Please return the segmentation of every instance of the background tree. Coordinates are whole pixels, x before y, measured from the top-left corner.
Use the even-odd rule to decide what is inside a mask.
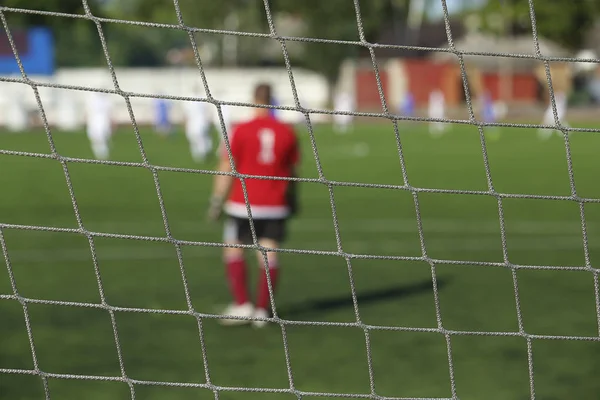
[[[5,15],[10,29],[20,29],[35,26],[44,26],[52,30],[55,39],[57,63],[62,66],[99,65],[104,59],[95,25],[88,20],[34,14],[5,12]],[[58,12],[72,14],[85,14],[84,8],[81,0],[4,0],[2,5],[8,7]],[[94,13],[99,16],[104,16],[101,9],[96,9],[97,3],[93,1],[89,1]]]
[[[535,1],[534,5],[535,9],[537,32],[542,36],[571,50],[581,49],[586,34],[600,16],[600,3],[596,0],[553,0],[551,1]],[[531,23],[528,0],[489,1],[483,12],[485,16],[494,13],[503,14],[508,20],[512,33],[520,33],[531,32]]]
[[[329,0],[320,2],[317,8],[309,1],[286,0],[272,0],[272,11],[294,13],[304,20],[306,25],[306,36],[317,38],[338,40],[359,41],[358,24],[353,2],[344,0]],[[305,44],[305,50],[299,59],[293,61],[303,66],[321,73],[331,82],[335,81],[339,72],[339,68],[344,59],[357,56],[365,48],[361,46],[315,43]],[[393,3],[388,0],[370,0],[361,2],[361,18],[366,40],[373,41],[377,38],[382,28],[388,25],[391,21]]]

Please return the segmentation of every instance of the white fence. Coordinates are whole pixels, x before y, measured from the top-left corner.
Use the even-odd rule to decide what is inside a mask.
[[[218,100],[229,101],[250,102],[254,85],[260,82],[268,82],[273,86],[275,99],[279,105],[294,107],[294,102],[288,71],[281,68],[232,69],[222,68],[210,68],[205,71],[211,94]],[[163,68],[159,69],[133,68],[117,68],[116,73],[120,87],[123,91],[148,95],[205,96],[198,68]],[[77,129],[85,124],[85,104],[87,92],[83,91],[39,87],[39,91],[49,125],[67,129]],[[26,112],[33,113],[38,108],[31,88],[26,84],[0,82],[0,126],[17,127],[24,123]],[[53,77],[29,77],[35,81],[87,87],[113,89],[112,80],[106,68],[80,68],[76,69],[59,69]],[[308,108],[326,108],[329,90],[326,80],[318,74],[300,69],[294,69],[294,80],[302,105]],[[155,117],[154,98],[131,97],[131,102],[137,123],[141,125],[152,124]],[[125,102],[121,96],[113,95],[114,120],[120,124],[130,124],[131,122]],[[252,109],[245,107],[230,107],[231,121],[241,120],[251,114]],[[183,101],[173,101],[171,120],[175,123],[181,123],[183,116]],[[289,122],[299,121],[303,119],[303,115],[293,111],[279,111],[279,117]],[[312,115],[311,119],[316,122],[324,121],[328,117],[323,115]]]

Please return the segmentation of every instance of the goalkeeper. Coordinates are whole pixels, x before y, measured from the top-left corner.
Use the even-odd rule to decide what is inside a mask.
[[[286,236],[286,222],[296,211],[295,181],[267,178],[296,177],[296,166],[299,160],[299,151],[296,133],[293,128],[279,121],[270,115],[268,108],[256,108],[254,117],[249,121],[237,125],[229,137],[230,147],[236,171],[241,174],[264,176],[264,179],[253,178],[244,179],[253,222],[258,242],[262,246],[269,248],[278,248]],[[269,318],[270,312],[270,300],[267,277],[263,254],[257,252],[261,270],[255,304],[250,301],[247,286],[247,266],[243,248],[225,247],[224,258],[230,288],[234,301],[225,311],[223,315],[241,317]],[[217,220],[223,211],[226,216],[224,228],[224,242],[229,245],[254,243],[241,180],[229,175],[216,175],[208,215],[210,220]],[[275,290],[279,269],[277,252],[267,252],[268,272],[273,290]],[[272,91],[269,84],[259,84],[254,91],[254,103],[262,105],[269,105]],[[220,172],[231,172],[228,155],[223,146],[219,168]],[[223,324],[238,324],[251,322],[243,319],[223,319]],[[254,326],[263,326],[267,321],[253,321]]]

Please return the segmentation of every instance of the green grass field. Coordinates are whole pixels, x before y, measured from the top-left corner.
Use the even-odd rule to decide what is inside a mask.
[[[100,303],[100,298],[87,238],[76,234],[4,228],[3,232],[19,294],[25,298]],[[88,231],[164,237],[165,232],[152,174],[144,168],[68,163],[83,224]],[[40,369],[46,373],[109,376],[121,375],[108,311],[95,308],[32,304],[28,306]],[[167,243],[95,237],[99,266],[107,302],[112,306],[187,310],[175,247]],[[192,316],[115,312],[127,377],[147,381],[206,383],[197,323]],[[400,190],[336,186],[334,192],[343,251],[357,255],[422,256],[412,193]],[[366,324],[392,327],[437,328],[430,264],[419,261],[355,259],[352,264],[361,320]],[[286,330],[294,388],[303,392],[371,393],[364,332],[360,328],[288,325]],[[491,196],[425,193],[418,194],[427,255],[433,259],[504,262],[496,197]],[[511,270],[500,266],[436,264],[442,325],[451,331],[518,332],[518,324]],[[442,334],[391,330],[370,330],[374,388],[381,397],[452,397],[446,342]],[[578,203],[568,201],[508,199],[503,202],[509,262],[521,265],[584,266],[585,262]],[[524,330],[531,335],[599,336],[593,273],[585,271],[547,270],[521,270],[517,272]],[[221,387],[289,388],[281,327],[271,324],[262,330],[221,327],[214,318],[202,321],[211,383]],[[530,398],[526,339],[521,337],[456,335],[451,340],[457,396],[462,400],[518,400]],[[276,301],[280,316],[287,321],[355,322],[346,261],[336,256],[285,253],[281,255],[282,277]],[[0,155],[0,219],[1,223],[77,228],[76,220],[61,165],[56,160]],[[441,138],[431,138],[423,125],[400,124],[409,184],[421,188],[488,190],[478,131],[473,127],[457,127]],[[494,189],[503,193],[570,195],[570,189],[563,137],[540,141],[532,129],[504,129],[499,139],[487,142]],[[316,127],[315,135],[325,178],[337,181],[390,184],[404,184],[392,124],[361,124],[353,134],[335,136],[327,126]],[[532,341],[536,399],[597,400],[600,396],[600,341],[536,340]],[[208,175],[160,171],[159,179],[173,236],[179,240],[220,242],[221,230],[204,222],[212,178]],[[302,214],[291,223],[286,249],[337,251],[328,188],[315,182],[301,185]],[[193,307],[200,313],[216,313],[229,301],[219,247],[184,246],[182,251]],[[0,300],[0,369],[33,369],[33,363],[21,305],[14,300]],[[577,193],[583,197],[600,198],[600,134],[575,133],[570,136]],[[51,399],[130,399],[129,386],[120,382],[48,378]],[[167,141],[145,130],[143,140],[151,164],[195,168],[182,133]],[[0,398],[10,400],[44,399],[41,378],[32,375],[0,374]],[[135,385],[136,400],[214,399],[216,395],[209,389]],[[45,135],[41,131],[24,134],[0,134],[0,149],[48,153],[49,147]],[[84,134],[54,133],[57,149],[64,156],[89,158],[93,157]],[[591,264],[600,262],[600,203],[585,204]],[[124,127],[113,140],[112,160],[142,161],[132,130]],[[225,391],[219,393],[220,400],[295,399],[296,395]],[[308,136],[302,131],[304,157],[302,170],[305,177],[318,177]],[[0,294],[13,294],[5,267],[0,274]],[[199,168],[214,168],[214,161]]]

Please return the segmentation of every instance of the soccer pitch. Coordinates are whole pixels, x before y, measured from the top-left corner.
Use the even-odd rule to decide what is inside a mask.
[[[76,234],[12,229],[3,230],[19,294],[25,298],[92,303],[101,303],[87,238]],[[68,163],[83,224],[88,231],[162,237],[166,236],[152,174],[145,168]],[[39,367],[46,373],[106,376],[121,376],[109,312],[96,308],[28,304]],[[128,378],[146,381],[205,383],[205,373],[197,323],[193,316],[115,312],[124,366]],[[187,310],[175,246],[167,243],[95,237],[106,300],[111,306]],[[347,254],[422,257],[412,193],[406,190],[337,186],[333,187],[342,247]],[[503,254],[497,200],[494,196],[422,192],[418,196],[427,255],[432,259],[503,263]],[[352,269],[362,323],[372,326],[438,328],[430,264],[420,261],[353,259]],[[303,392],[371,393],[364,331],[357,327],[285,325],[294,387]],[[585,266],[579,204],[569,201],[510,198],[503,200],[508,261],[516,265]],[[452,393],[445,336],[435,332],[369,330],[375,392],[382,397],[450,397]],[[519,332],[512,272],[504,267],[437,263],[441,323],[446,330],[486,332]],[[517,274],[524,332],[537,335],[599,336],[593,273],[583,271],[519,269]],[[221,327],[214,318],[202,321],[208,368],[213,385],[234,388],[290,388],[281,329],[274,323],[259,331],[248,327]],[[483,191],[488,190],[479,134],[475,127],[454,125],[451,132],[433,139],[423,124],[399,123],[409,185],[413,187]],[[451,341],[456,393],[461,400],[529,399],[530,393],[526,338],[515,336],[453,335]],[[356,322],[346,261],[337,256],[284,253],[281,257],[282,276],[276,299],[279,315],[288,321]],[[78,228],[61,165],[55,160],[0,154],[0,223]],[[568,196],[571,192],[563,136],[540,141],[534,129],[508,128],[486,142],[492,179],[496,192]],[[324,176],[332,181],[403,185],[402,174],[392,123],[364,123],[351,134],[336,135],[326,126],[315,127],[315,137]],[[534,339],[532,344],[536,399],[597,399],[600,395],[600,342]],[[207,224],[204,219],[213,176],[161,170],[158,174],[173,237],[185,241],[220,242],[222,226]],[[290,224],[286,249],[338,251],[328,190],[322,183],[302,183],[300,215]],[[194,309],[201,313],[218,313],[229,301],[220,247],[183,246],[182,253]],[[33,364],[21,303],[13,300],[0,300],[0,368],[32,370]],[[570,137],[575,182],[579,197],[600,198],[600,134],[574,132]],[[51,399],[130,399],[129,386],[120,382],[48,378]],[[166,166],[214,169],[215,161],[194,165],[182,132],[167,140],[145,130],[141,133],[150,164]],[[32,375],[0,374],[0,399],[44,399],[41,378]],[[135,385],[136,399],[214,399],[214,393],[209,389]],[[23,134],[0,134],[0,149],[45,153],[50,152],[45,133],[40,131]],[[142,161],[132,128],[121,128],[113,139],[112,161]],[[596,268],[600,255],[600,203],[585,204],[590,261]],[[62,156],[92,158],[85,134],[54,133],[57,150]],[[293,394],[220,391],[219,399],[294,399]],[[319,177],[308,134],[303,129],[303,177]],[[0,274],[0,294],[13,294],[5,267]]]

